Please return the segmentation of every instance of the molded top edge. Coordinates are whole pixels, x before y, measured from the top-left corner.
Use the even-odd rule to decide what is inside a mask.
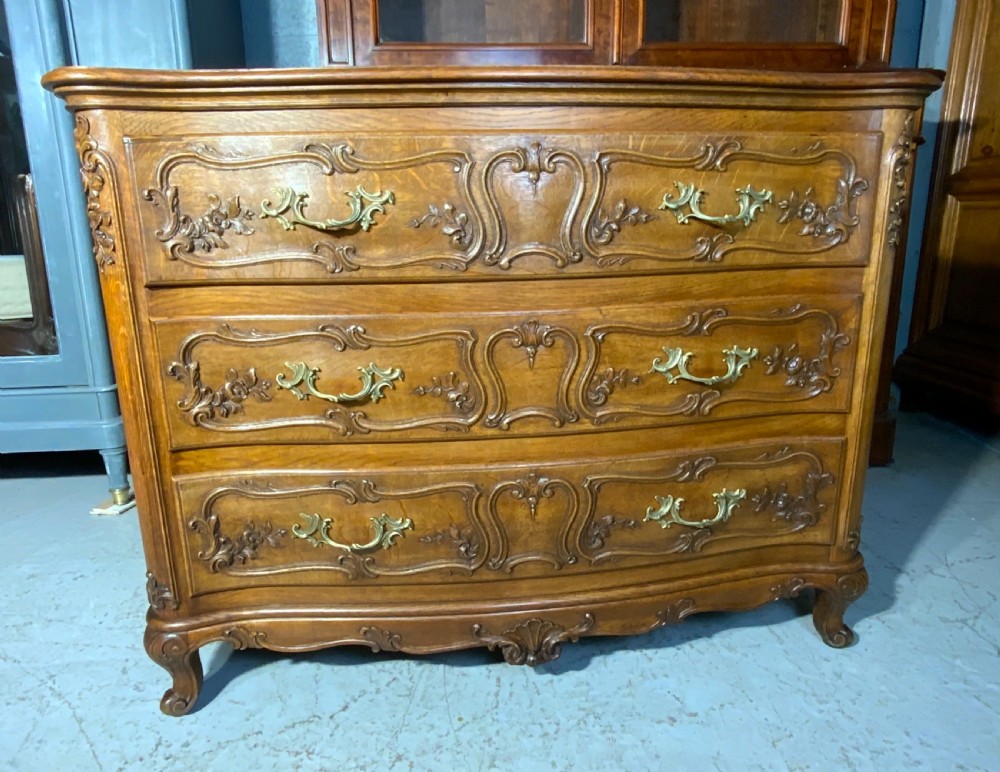
[[[734,88],[766,91],[843,90],[909,91],[925,95],[940,87],[945,73],[933,70],[857,70],[830,72],[788,72],[784,71],[699,68],[655,68],[608,66],[549,66],[492,68],[470,67],[343,68],[216,70],[150,70],[107,68],[62,67],[47,73],[42,80],[44,87],[69,100],[76,92],[113,92],[121,96],[131,93],[149,95],[159,92],[200,92],[201,96],[272,93],[296,87],[311,91],[360,89],[391,86],[406,88],[451,86],[459,89],[473,87],[542,87],[546,86],[632,88],[640,87],[725,89]]]

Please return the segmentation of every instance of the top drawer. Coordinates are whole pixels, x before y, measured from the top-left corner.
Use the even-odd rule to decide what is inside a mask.
[[[741,134],[683,133],[525,134],[512,136],[477,133],[449,135],[201,135],[190,139],[134,138],[125,142],[139,190],[138,218],[146,283],[259,281],[348,282],[667,272],[731,267],[864,264],[868,259],[881,134],[873,132],[818,135],[770,132]]]

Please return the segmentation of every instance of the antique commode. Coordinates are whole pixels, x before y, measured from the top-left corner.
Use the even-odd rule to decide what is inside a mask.
[[[867,585],[859,549],[860,501],[890,277],[903,227],[919,110],[941,77],[925,72],[798,73],[616,68],[416,68],[164,73],[62,68],[45,80],[76,114],[77,140],[120,387],[149,572],[148,653],[174,677],[161,706],[173,715],[189,711],[202,684],[198,647],[211,640],[291,652],[348,644],[415,654],[489,645],[514,664],[543,664],[580,636],[642,633],[706,610],[745,609],[814,588],[816,629],[832,647],[852,642],[843,612]]]

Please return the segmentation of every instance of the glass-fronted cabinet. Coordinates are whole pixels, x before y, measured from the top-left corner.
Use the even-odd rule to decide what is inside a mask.
[[[52,355],[58,352],[58,343],[47,277],[34,188],[22,118],[6,16],[0,4],[0,357]]]
[[[328,64],[387,65],[482,65],[611,64],[663,66],[774,67],[801,69],[832,69],[888,63],[896,0],[318,0],[323,58]]]

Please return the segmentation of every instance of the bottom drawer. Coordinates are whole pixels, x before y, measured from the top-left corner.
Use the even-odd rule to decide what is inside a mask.
[[[501,581],[557,573],[561,576],[607,570],[608,565],[640,565],[773,545],[830,544],[834,534],[844,443],[838,438],[745,443],[682,453],[672,452],[530,466],[367,468],[363,471],[246,471],[176,477],[175,484],[187,546],[187,565],[193,596],[225,589],[286,585],[342,585],[362,581],[397,584]]]

